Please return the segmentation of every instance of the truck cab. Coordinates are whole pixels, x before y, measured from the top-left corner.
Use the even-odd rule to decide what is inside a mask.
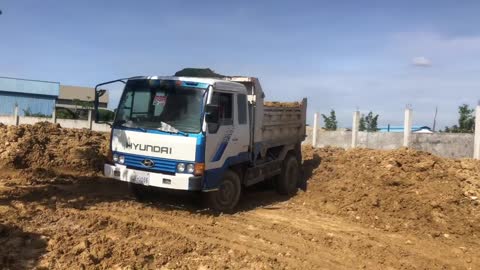
[[[138,77],[121,80],[125,85],[112,126],[110,147],[111,151],[111,160],[103,166],[105,176],[130,183],[134,194],[141,196],[146,187],[150,187],[205,192],[210,205],[217,210],[226,211],[233,209],[238,202],[242,186],[254,183],[269,176],[259,169],[265,162],[267,152],[261,138],[257,133],[262,133],[263,107],[263,93],[257,79],[248,77],[231,77],[227,79],[165,76],[166,77],[151,76],[153,77]],[[98,97],[102,92],[98,87],[111,82],[96,86]]]

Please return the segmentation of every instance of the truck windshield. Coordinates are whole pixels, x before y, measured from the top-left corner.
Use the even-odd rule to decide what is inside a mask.
[[[201,115],[205,90],[193,87],[184,87],[175,84],[179,81],[167,80],[157,80],[138,79],[128,81],[125,87],[116,116],[114,125],[118,126],[121,125],[127,127],[145,129],[154,129],[169,132],[179,133],[180,132],[197,133],[201,131]]]

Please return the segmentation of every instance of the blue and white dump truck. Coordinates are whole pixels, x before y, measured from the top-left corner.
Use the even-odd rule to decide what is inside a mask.
[[[306,135],[306,99],[287,105],[274,102],[264,103],[264,93],[257,78],[237,76],[217,78],[184,77],[166,76],[152,76],[150,77],[135,77],[107,82],[97,85],[95,101],[106,91],[99,87],[116,82],[123,82],[125,86],[115,116],[111,133],[111,161],[103,166],[105,176],[129,183],[134,194],[141,197],[143,192],[152,187],[203,192],[211,208],[221,211],[231,211],[237,205],[243,188],[273,178],[277,191],[281,194],[291,195],[296,192],[301,178],[301,143]],[[95,117],[98,123],[98,109]]]

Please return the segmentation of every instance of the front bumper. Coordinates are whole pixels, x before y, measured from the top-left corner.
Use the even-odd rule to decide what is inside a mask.
[[[137,175],[148,175],[148,180],[143,181],[144,185],[153,186],[163,188],[181,190],[202,190],[202,185],[203,177],[199,176],[194,176],[191,174],[177,173],[174,175],[169,175],[160,173],[152,172],[147,172],[139,170],[130,169],[123,165],[115,164],[117,165],[105,164],[104,167],[104,174],[106,177],[115,179],[127,182],[137,183],[139,182],[135,181]]]

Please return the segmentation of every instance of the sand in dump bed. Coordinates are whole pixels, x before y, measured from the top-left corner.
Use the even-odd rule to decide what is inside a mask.
[[[307,189],[290,198],[276,194],[270,185],[262,185],[245,189],[236,214],[229,215],[212,212],[204,207],[200,198],[187,193],[155,192],[148,202],[136,201],[130,194],[126,183],[99,177],[108,146],[108,135],[91,131],[64,129],[55,124],[41,123],[32,126],[8,127],[0,125],[0,269],[308,269],[480,269],[480,223],[478,198],[480,194],[480,162],[468,159],[458,160],[440,158],[423,152],[406,149],[387,151],[359,149],[345,151],[337,148],[303,149]]]
[[[265,101],[264,104],[264,106],[269,107],[300,107],[301,105],[301,103],[297,102],[285,102],[269,101]]]

